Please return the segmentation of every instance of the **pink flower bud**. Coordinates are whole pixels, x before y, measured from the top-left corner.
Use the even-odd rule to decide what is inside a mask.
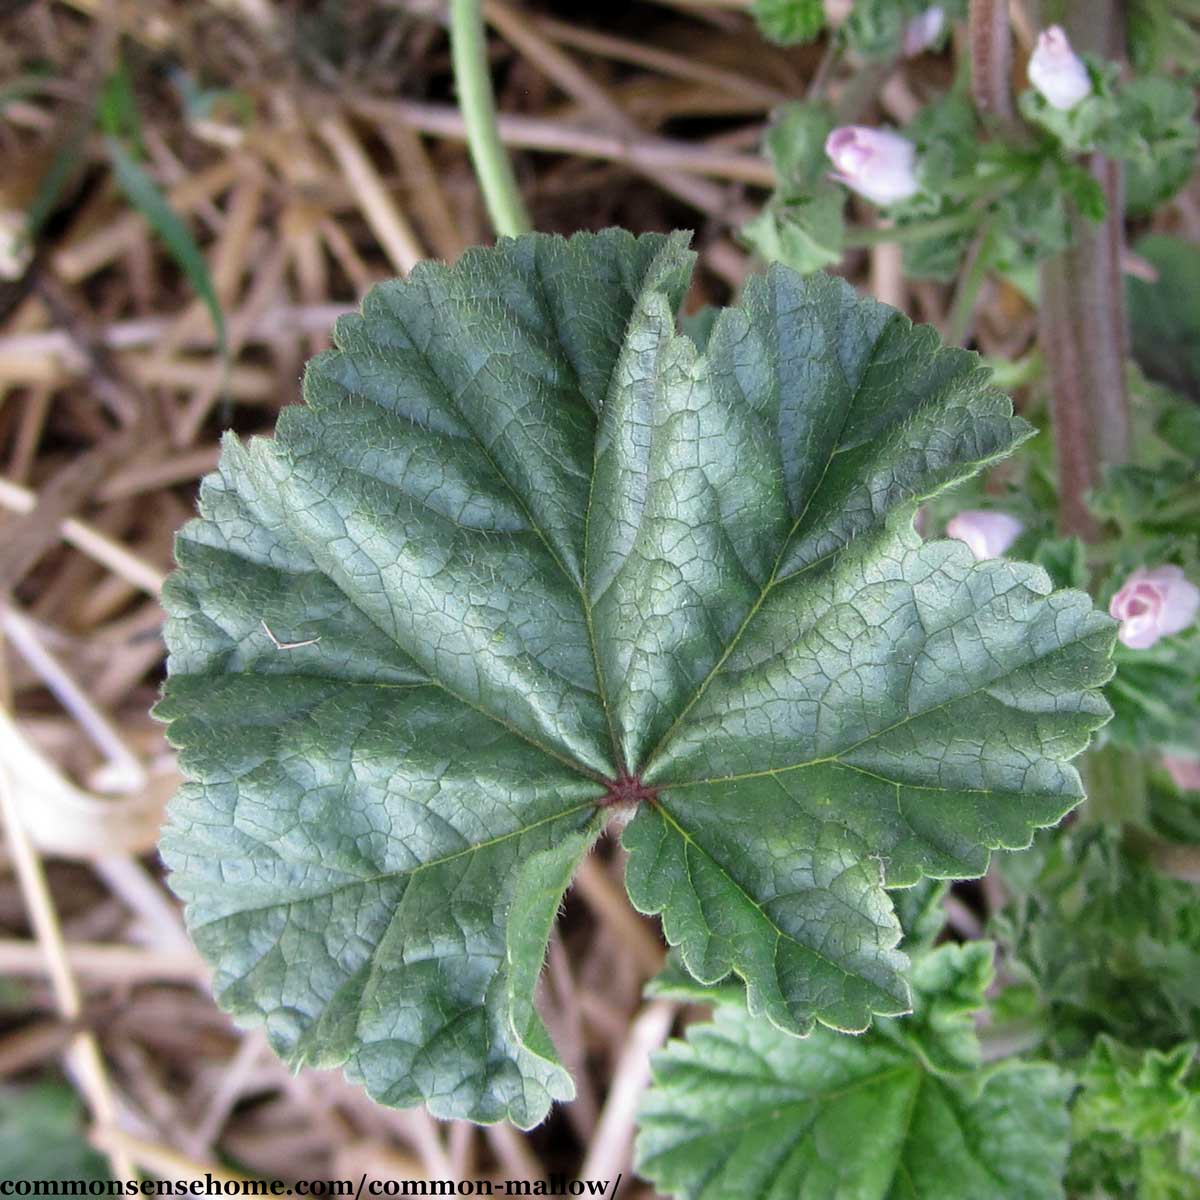
[[[1062,110],[1070,110],[1092,92],[1092,82],[1085,63],[1072,51],[1068,38],[1062,28],[1055,24],[1039,34],[1037,44],[1028,64],[1028,80],[1052,107]]]
[[[1174,565],[1164,565],[1152,569],[1140,568],[1132,572],[1110,602],[1109,613],[1121,622],[1117,638],[1128,647],[1138,649],[1149,648],[1164,636],[1180,632],[1194,622],[1200,607],[1200,590],[1185,578],[1182,569]]]
[[[1178,788],[1185,790],[1200,791],[1200,758],[1174,755],[1163,755],[1162,760],[1163,765]]]
[[[903,52],[906,57],[915,57],[931,46],[940,35],[944,24],[944,10],[939,4],[926,9],[908,22],[903,33]]]
[[[1024,527],[1021,521],[1007,513],[982,510],[964,510],[949,521],[945,530],[948,536],[965,542],[977,560],[982,560],[1000,557],[1012,544]]]
[[[825,146],[826,153],[837,168],[833,178],[858,192],[877,205],[885,206],[910,198],[920,189],[915,176],[915,145],[907,139],[892,132],[861,126],[843,126],[834,129],[828,136]]]

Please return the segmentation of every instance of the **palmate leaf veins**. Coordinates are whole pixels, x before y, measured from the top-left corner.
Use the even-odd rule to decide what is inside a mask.
[[[743,977],[751,1010],[792,1035],[822,1024],[853,1032],[910,1006],[889,887],[983,873],[991,847],[1020,847],[1082,798],[1071,759],[1103,721],[1113,626],[1080,592],[1054,592],[1041,569],[1004,560],[977,564],[961,542],[922,542],[911,527],[916,502],[1005,455],[1030,433],[970,353],[940,348],[936,335],[833,279],[774,268],[717,319],[702,350],[676,326],[693,263],[685,235],[598,234],[518,237],[376,287],[306,372],[304,404],[283,409],[274,439],[226,440],[218,470],[202,484],[199,517],[181,531],[167,589],[169,676],[159,708],[188,779],[173,802],[161,846],[197,945],[214,965],[217,998],[241,1022],[260,1022],[289,1064],[343,1065],[383,1104],[426,1103],[436,1116],[532,1125],[574,1090],[532,1003],[550,926],[575,868],[615,811],[627,816],[628,894],[641,911],[654,914],[698,981]]]

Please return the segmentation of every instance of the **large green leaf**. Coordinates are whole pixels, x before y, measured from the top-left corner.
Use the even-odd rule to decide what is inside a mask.
[[[691,1200],[788,1200],[798,1197],[828,1197],[840,1200],[1046,1200],[1062,1195],[1061,1178],[1068,1146],[1068,1078],[1051,1066],[1009,1062],[983,1068],[973,1022],[991,975],[991,945],[974,942],[966,946],[947,945],[917,960],[912,976],[917,1005],[912,1018],[882,1021],[864,1037],[848,1038],[823,1030],[804,1040],[791,1038],[736,1005],[718,1007],[713,1023],[690,1027],[686,1042],[672,1042],[654,1061],[655,1084],[642,1104],[637,1167],[662,1191]]]
[[[307,372],[306,404],[283,411],[275,441],[230,442],[176,548],[182,569],[168,585],[170,676],[160,709],[190,781],[174,803],[163,849],[198,945],[216,965],[220,1001],[242,1019],[261,1020],[290,1062],[344,1063],[385,1103],[427,1101],[438,1115],[534,1122],[572,1089],[529,1002],[547,933],[572,869],[613,808],[628,809],[629,893],[643,911],[663,913],[667,936],[702,983],[735,971],[747,980],[752,1006],[796,1034],[817,1020],[851,1029],[909,1005],[888,887],[983,871],[990,846],[1021,846],[1080,799],[1079,779],[1067,763],[1107,713],[1099,695],[1114,626],[1079,593],[1053,593],[1043,571],[1005,561],[976,565],[961,542],[921,543],[911,529],[915,502],[1008,452],[1028,432],[970,354],[939,348],[935,335],[833,280],[774,269],[714,322],[703,355],[674,321],[692,264],[683,239],[609,232],[570,239],[527,236],[376,288]]]

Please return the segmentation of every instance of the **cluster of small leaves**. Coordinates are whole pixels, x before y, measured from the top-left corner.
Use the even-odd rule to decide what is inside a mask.
[[[984,1066],[974,1026],[992,976],[992,945],[976,942],[920,951],[912,964],[914,1011],[907,1019],[878,1021],[871,1031],[855,1039],[820,1030],[804,1040],[791,1039],[748,1014],[738,995],[725,991],[709,999],[717,1004],[713,1022],[690,1026],[686,1041],[672,1043],[653,1060],[654,1083],[640,1111],[637,1166],[661,1191],[689,1200],[733,1200],[801,1196],[853,1196],[861,1200],[914,1197],[1050,1200],[1060,1197],[1069,1141],[1069,1077],[1053,1066],[1012,1059]],[[695,1000],[693,988],[672,994]]]
[[[1080,1090],[1073,1103],[1073,1150],[1067,1185],[1079,1195],[1096,1194],[1098,1184],[1109,1197],[1136,1196],[1154,1200],[1191,1200],[1200,1176],[1200,1069],[1196,1042],[1183,1042],[1167,1050],[1133,1049],[1103,1034],[1094,1044],[1079,1073]]]
[[[1200,409],[1191,400],[1150,382],[1132,368],[1129,375],[1135,431],[1133,463],[1108,471],[1102,484],[1089,497],[1089,506],[1104,530],[1104,542],[1085,547],[1078,537],[1060,535],[1057,530],[1058,495],[1054,477],[1052,433],[1045,413],[1028,404],[1024,412],[1042,431],[988,479],[977,477],[934,499],[926,509],[927,528],[940,531],[960,509],[1003,511],[1017,518],[1024,528],[1007,553],[1040,564],[1059,587],[1090,588],[1103,608],[1135,568],[1174,562],[1191,578],[1200,578]],[[1146,649],[1130,649],[1118,643],[1114,656],[1116,671],[1105,692],[1115,713],[1102,738],[1135,752],[1194,754],[1200,741],[1200,628],[1193,626]],[[1153,314],[1165,310],[1167,302],[1157,297],[1157,285],[1142,284],[1130,293],[1133,325],[1148,330]],[[1160,333],[1167,346],[1177,345],[1166,321]]]
[[[291,1064],[342,1065],[384,1104],[427,1103],[436,1115],[532,1125],[573,1088],[532,1003],[551,923],[575,868],[618,806],[626,809],[627,889],[636,908],[661,916],[665,935],[700,984],[738,975],[757,1025],[786,1039],[822,1026],[854,1031],[909,1009],[907,966],[888,889],[984,872],[992,848],[1023,846],[1082,798],[1071,759],[1104,721],[1114,624],[1080,592],[1055,592],[1043,570],[1013,561],[977,563],[959,541],[922,542],[912,525],[918,503],[1001,458],[1030,433],[970,354],[940,347],[935,335],[823,274],[806,280],[780,266],[748,282],[740,304],[703,321],[703,350],[675,321],[693,264],[684,238],[608,232],[569,239],[528,235],[377,287],[306,374],[306,404],[284,410],[274,441],[226,442],[219,469],[201,488],[201,517],[182,530],[167,589],[169,677],[159,709],[188,781],[172,804],[162,847],[197,945],[215,965],[218,999],[241,1020],[261,1024]]]
[[[1117,65],[1088,58],[1088,65],[1094,92],[1066,111],[1053,107],[1034,89],[1026,89],[1019,98],[1021,112],[1031,123],[1047,132],[1066,155],[1079,155],[1098,150],[1125,163],[1126,210],[1135,217],[1148,214],[1182,188],[1193,171],[1200,132],[1196,120],[1195,90],[1190,81],[1159,75],[1144,75],[1120,84]]]
[[[1020,94],[1020,108],[1037,136],[1014,141],[1003,131],[982,122],[959,81],[948,93],[922,107],[902,132],[916,145],[917,194],[886,209],[897,239],[904,243],[904,269],[908,277],[948,280],[958,275],[971,244],[980,242],[988,266],[1032,290],[1030,268],[1071,244],[1073,210],[1093,220],[1103,219],[1107,202],[1098,181],[1086,167],[1084,155],[1096,149],[1125,162],[1124,202],[1130,215],[1145,215],[1177,192],[1191,174],[1200,137],[1193,88],[1187,80],[1149,74],[1119,83],[1116,64],[1088,59],[1094,92],[1066,111],[1053,107],[1032,87]],[[742,229],[742,238],[766,260],[782,262],[802,272],[815,271],[839,259],[846,243],[844,203],[830,179],[823,144],[836,119],[827,105],[816,100],[784,106],[777,114],[763,147],[776,169],[777,187],[762,212]],[[836,36],[866,57],[895,57],[905,25],[925,4],[857,3]]]
[[[1094,593],[1103,606],[1132,570],[1142,565],[1175,562],[1191,577],[1200,576],[1200,409],[1166,389],[1135,380],[1136,461],[1111,470],[1088,501],[1093,512],[1104,522],[1108,537]],[[1114,658],[1118,668],[1106,691],[1115,715],[1105,734],[1108,739],[1135,750],[1194,753],[1200,738],[1200,628],[1194,625],[1181,633],[1164,639],[1149,649],[1133,650],[1118,645]]]
[[[906,26],[931,6],[929,0],[855,0],[844,24],[840,27],[839,34],[848,48],[865,58],[884,61],[893,59],[901,53]],[[965,15],[966,0],[948,0],[939,5],[944,13],[944,24],[940,41],[947,39],[950,23]]]
[[[753,0],[751,11],[764,37],[780,45],[791,45],[812,41],[820,35],[825,26],[825,14],[823,0]]]
[[[931,0],[855,0],[843,22],[829,33],[841,45],[867,59],[884,60],[894,58],[901,52],[906,25],[931,6]],[[827,30],[827,17],[823,0],[753,0],[751,10],[764,37],[780,45],[791,45],[813,41]],[[961,16],[965,10],[967,0],[942,0],[941,6],[947,23]]]
[[[1040,1056],[1076,1074],[1079,1085],[1072,1102],[1072,1149],[1067,1178],[1070,1195],[1186,1200],[1193,1195],[1200,1161],[1200,1073],[1196,1061],[1200,1006],[1194,983],[1200,976],[1200,907],[1193,884],[1169,879],[1140,855],[1141,841],[1115,828],[1093,826],[1072,834],[1057,833],[1038,840],[1033,851],[1005,859],[1004,878],[1014,897],[995,926],[1009,956],[1009,969],[1033,988],[1035,1023],[1041,1032]],[[1193,828],[1200,814],[1196,795],[1189,800]]]
[[[969,241],[981,227],[990,230],[990,260],[996,270],[1019,278],[1025,269],[1069,245],[1071,206],[1093,221],[1103,218],[1107,206],[1098,182],[1080,161],[1083,154],[1098,148],[1126,164],[1126,208],[1133,216],[1150,211],[1179,190],[1190,176],[1198,141],[1194,94],[1184,82],[1161,77],[1142,77],[1117,90],[1108,71],[1094,70],[1097,92],[1066,112],[1052,107],[1032,88],[1021,94],[1023,115],[1044,131],[1040,141],[1012,144],[985,130],[972,104],[954,93],[923,108],[904,131],[917,145],[917,174],[923,190],[890,211],[900,231],[908,227],[915,235],[932,216],[975,215],[962,229],[918,239],[905,247],[908,273],[946,279],[956,274]]]
[[[1200,995],[1194,983],[1200,976],[1200,907],[1192,884],[1168,878],[1126,844],[1120,831],[1099,826],[1073,833],[1039,838],[1027,853],[1004,858],[1004,877],[1014,896],[997,925],[997,933],[1012,955],[1013,966],[1036,986],[1046,1018],[1047,1041],[1057,1061],[1077,1062],[1087,1055],[1095,1038],[1105,1033],[1131,1045],[1167,1049],[1185,1040],[1200,1040]]]

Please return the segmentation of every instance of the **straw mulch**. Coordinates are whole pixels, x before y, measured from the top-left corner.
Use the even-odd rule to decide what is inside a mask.
[[[579,1098],[529,1135],[377,1108],[334,1072],[287,1073],[256,1032],[239,1032],[216,1008],[154,854],[155,833],[178,773],[149,710],[164,669],[158,589],[171,563],[172,534],[191,514],[198,479],[216,464],[219,432],[269,433],[280,406],[297,401],[303,362],[327,343],[331,323],[375,282],[489,238],[489,228],[462,142],[440,4],[431,2],[216,0],[19,1],[0,4],[0,231],[18,227],[52,163],[69,164],[29,264],[9,262],[0,289],[0,765],[5,830],[0,867],[0,1080],[17,1083],[62,1071],[84,1101],[91,1137],[117,1171],[191,1179],[210,1171],[280,1178],[540,1178],[553,1171],[626,1180],[626,1197],[650,1194],[630,1177],[633,1111],[647,1078],[647,1053],[688,1015],[641,994],[664,954],[656,926],[634,915],[622,893],[617,849],[609,838],[581,873],[551,943],[541,1007],[578,1086]],[[804,94],[818,68],[819,47],[783,52],[763,43],[738,1],[582,5],[486,0],[503,132],[537,228],[565,232],[620,224],[639,231],[691,227],[701,259],[688,307],[730,300],[752,264],[735,231],[765,198],[772,172],[757,147],[772,107]],[[92,115],[101,84],[121,60],[136,98],[144,165],[200,243],[225,318],[231,366],[224,371],[209,313],[169,253],[115,187]],[[947,288],[905,284],[895,247],[852,254],[844,269],[877,295],[939,324],[952,301]],[[949,66],[927,61],[900,66],[874,102],[873,113],[902,121]],[[978,333],[996,351],[1019,349],[1032,335],[1030,313],[1008,296],[991,294]]]

